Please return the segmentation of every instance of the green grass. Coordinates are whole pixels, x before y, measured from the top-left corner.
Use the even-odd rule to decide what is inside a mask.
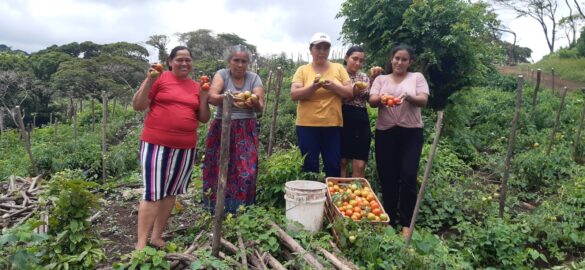
[[[540,61],[531,66],[534,68],[540,68],[544,72],[549,73],[553,67],[556,75],[563,79],[568,80],[585,83],[585,58],[560,58],[558,54],[553,54],[545,57]]]

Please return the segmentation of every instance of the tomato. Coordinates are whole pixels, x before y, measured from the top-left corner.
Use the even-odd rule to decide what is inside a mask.
[[[335,190],[331,187],[328,188],[330,194],[336,193],[335,192]]]
[[[367,201],[375,201],[375,197],[374,194],[370,193],[366,198]]]
[[[389,220],[389,216],[387,214],[383,213],[381,214],[379,215],[381,216],[379,216],[382,221],[387,221]]]
[[[157,78],[160,74],[161,73],[155,70],[151,70],[153,71],[150,71],[149,76],[152,78]]]
[[[367,219],[370,220],[375,220],[376,216],[376,215],[372,213],[368,213],[367,215]]]
[[[391,107],[395,105],[395,103],[393,99],[394,98],[389,98],[387,101],[386,106]]]
[[[397,98],[395,98],[393,99],[395,104],[401,104],[402,100],[403,99]]]
[[[350,209],[346,210],[345,211],[346,216],[352,216],[353,215],[353,211]]]
[[[380,208],[374,208],[376,209],[372,209],[372,213],[377,216],[380,216],[382,213]]]
[[[154,63],[152,66],[152,68],[153,68],[159,72],[160,73],[161,73],[163,72],[163,68],[162,64],[158,63]]]
[[[361,207],[356,206],[352,209],[354,212],[355,213],[361,213]]]
[[[352,235],[351,234],[348,238],[348,239],[350,243],[354,243],[356,241],[356,237]]]
[[[375,200],[370,202],[370,206],[373,210],[374,209],[380,208],[380,206]]]
[[[201,87],[203,91],[208,91],[210,90],[210,86],[208,82],[204,82],[206,83],[203,83],[202,87]]]
[[[200,82],[202,83],[209,82],[209,77],[205,75],[201,75],[203,76],[200,76]]]

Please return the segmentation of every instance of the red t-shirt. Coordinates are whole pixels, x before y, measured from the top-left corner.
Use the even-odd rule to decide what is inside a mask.
[[[199,84],[190,78],[182,80],[175,77],[173,73],[165,70],[153,84],[148,97],[151,101],[149,110],[146,116],[145,122],[142,134],[142,140],[151,143],[179,149],[188,149],[196,147],[198,122],[196,114],[199,107]]]

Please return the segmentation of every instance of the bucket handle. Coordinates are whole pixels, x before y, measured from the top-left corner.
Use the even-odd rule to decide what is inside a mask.
[[[299,197],[294,197],[294,199],[290,200],[296,203],[295,205],[289,208],[285,209],[285,211],[288,211],[293,209],[301,204],[306,202],[307,201],[305,196],[297,196]]]

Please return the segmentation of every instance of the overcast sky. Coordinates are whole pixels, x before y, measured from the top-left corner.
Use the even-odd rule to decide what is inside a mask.
[[[342,46],[339,36],[343,19],[334,19],[343,0],[297,0],[293,1],[277,0],[270,1],[254,0],[63,0],[1,0],[0,5],[0,44],[30,52],[38,51],[54,44],[61,45],[73,42],[91,41],[100,44],[123,41],[144,44],[156,58],[156,51],[144,43],[150,35],[163,34],[171,37],[173,41],[170,46],[178,45],[174,34],[192,31],[199,29],[210,29],[215,33],[233,33],[247,40],[248,43],[256,45],[260,54],[264,54],[286,52],[289,57],[292,52],[296,58],[299,53],[306,59],[310,37],[315,32],[321,31],[329,34],[333,40],[333,47]],[[537,60],[548,53],[545,39],[536,21],[528,19],[515,19],[511,14],[501,17],[511,29],[519,34],[518,45],[533,49],[533,59]],[[567,42],[559,41],[557,48]]]

